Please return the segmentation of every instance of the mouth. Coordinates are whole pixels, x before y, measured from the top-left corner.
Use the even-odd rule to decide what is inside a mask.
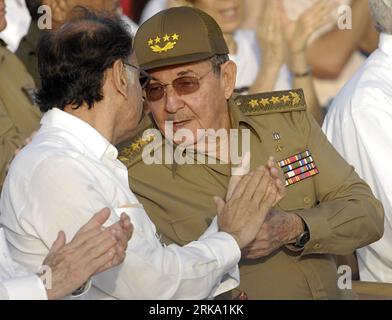
[[[219,12],[222,17],[227,20],[230,20],[237,19],[238,15],[238,6],[234,7],[232,7],[220,10]]]
[[[175,130],[175,131],[180,129],[186,127],[186,125],[190,123],[193,120],[189,119],[188,120],[174,121],[173,122],[173,130]]]

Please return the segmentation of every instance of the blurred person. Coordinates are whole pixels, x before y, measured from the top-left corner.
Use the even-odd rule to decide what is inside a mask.
[[[215,213],[215,205],[210,197],[217,195],[223,198],[228,192],[236,160],[230,150],[249,150],[251,170],[273,157],[283,173],[286,194],[268,214],[255,240],[243,250],[240,266],[241,280],[239,287],[219,298],[234,298],[243,290],[250,299],[341,299],[354,297],[353,292],[339,288],[335,255],[353,252],[357,248],[378,240],[383,233],[383,208],[369,188],[331,146],[312,116],[307,112],[303,90],[298,89],[280,92],[271,92],[248,95],[235,95],[236,64],[228,58],[229,49],[219,26],[208,14],[195,8],[181,7],[162,11],[140,26],[135,38],[135,50],[140,66],[151,74],[153,80],[145,87],[146,108],[148,112],[140,123],[135,137],[121,144],[119,158],[128,168],[129,184],[153,220],[166,243],[187,244],[195,240],[206,230]],[[210,138],[227,142],[226,146],[218,142],[210,148]],[[228,138],[229,132],[233,132],[244,139]],[[154,137],[148,140],[149,128],[154,128]],[[183,138],[181,131],[189,133],[193,140]],[[165,152],[165,157],[175,161],[162,161],[158,158]],[[145,161],[149,153],[153,161]]]
[[[28,11],[24,0],[6,0],[6,5],[7,9],[6,18],[8,22],[8,26],[6,30],[0,31],[0,38],[7,43],[7,47],[10,51],[15,52],[23,36],[25,36],[28,30],[30,24],[31,18]]]
[[[209,229],[197,240],[183,247],[174,244],[167,246],[162,244],[154,226],[143,207],[129,188],[127,168],[117,159],[118,153],[114,145],[135,134],[142,114],[142,90],[151,78],[138,67],[132,48],[132,39],[120,21],[82,9],[82,14],[53,31],[44,34],[38,46],[38,57],[42,86],[37,95],[38,103],[44,113],[40,128],[29,145],[20,151],[11,164],[3,189],[0,202],[0,220],[4,227],[13,258],[35,272],[48,252],[48,246],[56,237],[56,230],[63,230],[68,237],[72,237],[97,208],[108,207],[112,211],[108,223],[115,223],[123,211],[131,217],[134,231],[127,248],[124,263],[94,277],[91,289],[83,297],[89,299],[204,299],[236,287],[239,282],[237,265],[241,255],[241,250],[254,240],[268,212],[283,195],[283,182],[272,167],[261,166],[242,178],[226,203],[218,202],[218,217],[212,221]]]
[[[335,3],[338,5],[332,12],[335,18],[333,22],[313,34],[309,42],[308,57],[309,63],[313,67],[315,87],[319,99],[322,106],[327,107],[333,98],[353,75],[365,60],[367,56],[377,48],[378,38],[378,33],[374,27],[368,6],[368,0],[327,0],[331,3]],[[286,0],[285,4],[288,14],[291,19],[297,19],[299,15],[310,7],[317,0]],[[338,10],[344,5],[350,9],[349,15],[352,19],[352,29],[339,29],[338,19],[342,20],[343,15],[339,16]],[[343,10],[341,14],[346,14]]]
[[[370,5],[375,25],[380,33],[379,47],[367,60],[335,98],[325,120],[323,130],[334,146],[347,161],[356,168],[359,174],[370,186],[375,194],[381,201],[385,209],[384,234],[380,240],[356,251],[358,262],[360,278],[363,281],[392,282],[392,169],[383,163],[392,156],[392,137],[390,129],[392,124],[392,112],[391,108],[392,96],[392,0],[369,0]]]
[[[56,28],[66,20],[74,6],[83,6],[99,12],[104,12],[121,17],[127,24],[132,34],[136,33],[137,25],[132,20],[121,13],[120,2],[119,0],[25,0],[32,20],[27,34],[21,41],[17,50],[16,54],[24,64],[34,80],[36,85],[39,86],[40,82],[37,61],[37,54],[36,50],[39,37],[42,32],[38,27],[38,21],[41,15],[38,11],[39,7],[43,5],[49,6],[51,9],[52,27]]]
[[[38,107],[34,105],[34,93],[35,85],[33,80],[21,61],[7,48],[7,44],[0,39],[0,192],[2,187],[6,172],[7,165],[15,151],[23,145],[25,140],[39,127],[39,122],[41,115]],[[5,5],[4,0],[0,0],[0,30],[4,30],[7,22],[5,18]]]
[[[80,228],[70,243],[66,244],[66,239],[63,231],[59,232],[57,238],[51,247],[43,262],[45,272],[34,274],[12,260],[6,241],[3,229],[0,225],[0,252],[1,256],[0,263],[0,300],[48,300],[59,299],[71,294],[73,298],[83,295],[90,289],[92,276],[118,265],[123,261],[125,247],[122,239],[129,240],[132,234],[132,228],[129,218],[124,214],[121,218],[121,222],[114,224],[108,228],[101,227],[111,215],[109,209],[105,208],[93,216],[85,225]],[[121,247],[116,247],[117,243]]]
[[[230,1],[216,0],[212,1],[202,0],[175,0],[165,3],[169,7],[184,4],[191,5],[210,14],[218,23],[221,27],[230,52],[230,59],[237,63],[238,69],[236,84],[237,92],[255,93],[276,90],[286,90],[292,88],[303,88],[308,102],[309,110],[321,125],[324,114],[319,104],[313,84],[312,73],[306,57],[306,47],[308,39],[313,32],[327,23],[329,19],[330,4],[321,1],[306,11],[296,23],[289,20],[286,16],[280,1],[266,2],[262,9],[262,14],[259,18],[259,22],[256,33],[252,30],[240,28],[244,18],[244,0],[234,0]]]

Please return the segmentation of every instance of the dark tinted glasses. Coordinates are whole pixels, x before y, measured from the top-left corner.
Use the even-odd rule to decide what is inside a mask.
[[[202,76],[192,76],[194,75],[186,76],[182,76],[174,80],[169,84],[165,84],[158,82],[153,83],[149,82],[145,87],[146,97],[147,101],[154,102],[158,101],[164,97],[166,93],[166,87],[171,85],[178,95],[184,95],[191,94],[197,91],[200,87],[200,81],[210,73],[214,69],[212,69]]]

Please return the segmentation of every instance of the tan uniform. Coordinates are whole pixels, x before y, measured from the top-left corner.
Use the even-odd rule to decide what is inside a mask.
[[[35,83],[38,87],[40,84],[40,78],[38,68],[37,46],[39,37],[41,31],[39,30],[36,22],[31,22],[28,32],[22,39],[16,52],[15,53],[23,63],[30,74],[34,80]]]
[[[264,164],[271,155],[280,160],[287,160],[282,164],[283,170],[287,170],[287,164],[292,166],[294,171],[286,171],[287,195],[278,205],[280,210],[295,212],[302,217],[310,230],[310,240],[301,252],[291,246],[283,247],[266,257],[255,260],[243,260],[240,265],[241,275],[241,285],[231,293],[232,297],[238,295],[239,290],[244,290],[250,299],[336,299],[353,297],[351,291],[341,290],[337,287],[338,277],[334,255],[345,255],[380,238],[383,232],[383,209],[379,201],[375,199],[368,185],[361,180],[352,168],[343,160],[329,143],[314,119],[307,113],[302,90],[233,97],[228,104],[232,128],[250,129],[251,168]],[[120,159],[128,166],[130,186],[167,242],[173,242],[183,245],[198,238],[208,226],[216,213],[213,196],[225,197],[231,173],[229,164],[188,164],[182,165],[160,164],[146,165],[142,160],[142,150],[148,142],[139,135],[132,140],[122,145]],[[140,133],[151,124],[146,117],[140,126]]]
[[[7,165],[15,150],[23,144],[24,140],[28,137],[38,128],[41,115],[38,107],[33,104],[31,95],[34,88],[34,82],[19,59],[11,52],[7,49],[4,43],[0,47],[0,191],[2,186],[5,175],[5,170]]]

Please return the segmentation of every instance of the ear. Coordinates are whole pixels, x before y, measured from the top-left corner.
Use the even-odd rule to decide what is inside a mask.
[[[118,60],[114,62],[112,69],[107,70],[112,73],[112,78],[113,84],[115,88],[120,94],[124,96],[124,98],[127,98],[128,78],[128,76],[127,71],[123,62],[119,59]]]
[[[236,65],[233,61],[230,60],[221,65],[221,80],[223,87],[226,100],[228,100],[231,96],[232,95],[235,88],[237,70],[237,66]]]

